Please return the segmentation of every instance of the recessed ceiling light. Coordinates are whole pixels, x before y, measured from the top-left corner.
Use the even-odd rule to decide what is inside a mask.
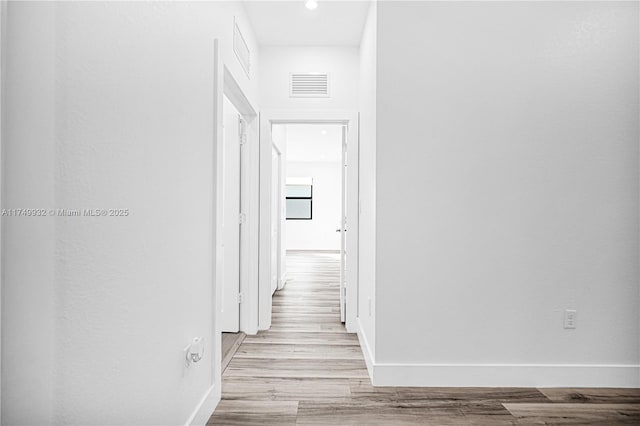
[[[307,0],[305,4],[306,8],[310,10],[315,10],[318,6],[318,4],[316,0]]]
[[[326,135],[327,133],[327,131],[326,130],[322,130],[321,133],[322,135]]]

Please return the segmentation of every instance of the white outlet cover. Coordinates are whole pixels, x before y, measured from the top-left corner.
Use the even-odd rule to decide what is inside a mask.
[[[564,311],[564,328],[567,329],[575,329],[576,327],[577,315],[577,311],[568,309]]]

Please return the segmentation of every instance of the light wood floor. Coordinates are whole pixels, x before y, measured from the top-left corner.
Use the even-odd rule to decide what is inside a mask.
[[[339,259],[336,254],[296,252],[287,256],[287,272],[292,279],[283,290],[276,293],[273,303],[273,327],[268,331],[246,337],[231,360],[223,376],[222,400],[208,424],[225,425],[494,425],[549,424],[604,425],[640,424],[640,389],[546,389],[524,388],[423,388],[371,387],[356,335],[346,333],[339,316],[339,295],[338,291]]]

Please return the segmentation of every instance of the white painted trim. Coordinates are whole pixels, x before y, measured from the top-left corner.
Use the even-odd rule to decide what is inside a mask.
[[[207,423],[221,399],[221,390],[220,386],[216,386],[214,385],[209,388],[196,406],[189,418],[185,423],[185,426],[206,426]]]
[[[2,211],[4,191],[4,157],[3,153],[4,149],[4,140],[3,136],[4,122],[4,94],[5,74],[4,70],[5,64],[5,49],[4,45],[6,38],[5,34],[6,28],[7,0],[1,0],[0,3],[0,211]],[[2,396],[1,392],[2,386],[2,325],[1,321],[2,315],[2,303],[4,259],[4,245],[3,234],[4,220],[0,219],[0,424],[2,424]]]
[[[373,386],[448,387],[608,387],[631,388],[640,387],[640,365],[556,364],[419,364],[373,363]]]
[[[361,323],[360,318],[357,318],[357,334],[360,345],[362,351],[369,376],[373,383],[374,363],[375,365],[374,353],[367,339],[365,334]]]
[[[222,181],[223,110],[223,99],[225,95],[235,106],[247,123],[247,146],[252,147],[242,159],[242,201],[247,207],[247,230],[245,240],[241,240],[241,247],[244,251],[241,255],[241,291],[246,291],[249,297],[251,287],[257,287],[258,270],[257,266],[258,246],[258,206],[257,202],[258,192],[258,115],[231,74],[225,67],[222,58],[220,40],[214,39],[214,90],[213,97],[214,129],[212,171],[213,193],[212,240],[213,260],[212,264],[213,292],[212,312],[213,334],[211,342],[213,355],[211,386],[185,424],[206,424],[221,398],[222,376],[222,347],[220,322],[222,287],[222,260],[220,248],[222,243]],[[257,333],[257,310],[249,308],[251,300],[248,296],[247,301],[241,305],[240,328],[248,334]],[[257,296],[254,301],[257,308]],[[256,241],[251,245],[252,238]],[[243,272],[246,279],[242,279]],[[252,318],[254,311],[256,315]]]
[[[223,114],[224,72],[219,40],[214,39],[214,91],[213,95],[214,107],[213,111],[214,117],[214,129],[212,171],[211,177],[213,194],[212,219],[212,243],[213,259],[211,273],[212,273],[213,299],[211,316],[213,325],[213,332],[211,338],[212,354],[212,372],[211,383],[212,387],[220,389],[222,384],[222,371],[221,367],[222,361],[221,320],[222,275],[221,270],[222,258],[220,249],[222,242],[222,170],[223,120]]]
[[[346,210],[357,213],[350,218],[347,248],[348,258],[358,260],[358,219],[359,189],[358,185],[359,173],[358,169],[359,149],[359,120],[357,112],[348,110],[270,110],[260,113],[260,223],[259,227],[260,239],[258,299],[259,303],[258,310],[259,314],[258,329],[265,330],[270,328],[272,303],[270,289],[270,244],[271,147],[272,143],[271,132],[272,124],[307,123],[331,123],[348,125],[348,155],[350,167],[350,176],[356,177],[349,179],[349,201],[350,207]],[[356,333],[356,329],[358,267],[348,268],[347,275],[347,301],[346,326],[347,332]]]
[[[357,113],[352,110],[333,110],[311,109],[298,110],[282,109],[265,110],[261,113],[264,121],[268,121],[272,123],[288,124],[293,123],[335,123],[339,124],[344,122],[353,121],[357,124]]]
[[[257,147],[257,115],[231,75],[225,68],[222,59],[220,40],[214,39],[214,87],[213,100],[214,128],[212,170],[213,205],[212,210],[212,243],[213,259],[212,266],[213,292],[212,311],[213,334],[211,338],[212,354],[212,368],[211,387],[214,391],[213,396],[215,404],[204,404],[206,395],[197,408],[208,409],[214,406],[208,414],[211,415],[220,398],[222,383],[222,374],[221,367],[222,361],[221,322],[222,272],[222,260],[220,248],[222,244],[222,216],[223,210],[222,193],[222,148],[224,139],[223,132],[223,99],[226,94],[242,115],[248,118],[253,110],[253,144]],[[251,256],[240,256],[247,258],[248,269],[251,267]],[[248,141],[251,137],[251,126],[247,125]],[[243,308],[241,304],[241,329],[243,326]],[[250,274],[249,278],[244,285],[250,287]],[[254,230],[256,244],[257,248],[257,230]],[[258,174],[257,167],[254,167],[256,178]],[[255,270],[257,271],[257,258],[255,260]],[[254,191],[257,195],[257,183]],[[254,280],[257,284],[257,272]],[[244,283],[241,279],[241,291]],[[244,244],[248,251],[249,244]],[[256,248],[254,256],[258,257]],[[254,325],[257,327],[257,317]],[[254,205],[255,213],[258,209]]]
[[[282,289],[284,285],[281,278],[284,271],[282,271],[283,243],[283,227],[284,223],[282,215],[283,209],[282,202],[278,202],[277,208],[278,214],[278,235],[276,243],[277,249],[277,256],[276,263],[277,267],[276,276],[276,288],[272,291],[272,295],[277,291]],[[274,149],[277,154],[278,172],[278,187],[281,195],[282,193],[283,195],[284,183],[286,179],[284,163],[286,162],[283,150],[272,139],[272,154]],[[272,222],[270,225],[270,230],[273,225]],[[273,164],[273,158],[272,160],[272,166]]]
[[[242,176],[241,199],[242,209],[246,216],[246,221],[241,232],[241,245],[242,249],[241,262],[241,272],[244,276],[241,280],[241,292],[245,294],[246,298],[240,309],[240,330],[250,335],[258,333],[258,298],[257,291],[259,280],[259,191],[260,186],[259,163],[259,115],[244,116],[247,124],[247,142],[242,148]]]
[[[259,123],[258,114],[231,73],[224,65],[219,41],[215,39],[214,110],[215,123],[214,158],[214,208],[215,216],[213,221],[214,233],[213,243],[215,256],[214,283],[216,299],[214,317],[215,330],[212,342],[216,345],[216,364],[214,368],[219,369],[221,362],[221,334],[219,314],[221,310],[221,286],[216,283],[222,283],[222,259],[220,255],[222,240],[222,154],[223,132],[223,99],[225,95],[239,112],[246,123],[246,132],[247,142],[241,149],[241,205],[247,219],[241,231],[240,278],[240,292],[245,294],[245,302],[240,305],[240,330],[248,334],[256,334],[258,329],[258,301],[256,291],[252,290],[258,286],[258,249],[259,235],[258,231],[259,163]],[[215,372],[215,378],[220,377],[220,372]]]
[[[223,93],[240,113],[246,125],[246,134],[247,142],[241,148],[241,203],[242,211],[246,216],[246,222],[241,227],[240,258],[240,292],[245,295],[245,301],[240,306],[240,331],[250,334],[256,334],[258,330],[258,298],[255,289],[258,285],[259,227],[259,131],[259,119],[256,111],[229,70],[223,66],[224,71],[223,84]]]

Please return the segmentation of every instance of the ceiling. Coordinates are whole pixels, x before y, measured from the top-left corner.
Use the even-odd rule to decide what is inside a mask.
[[[286,160],[294,162],[342,162],[342,134],[341,125],[331,124],[288,124],[286,127]]]
[[[322,46],[358,46],[360,41],[369,6],[369,0],[352,1],[340,0],[317,0],[318,6],[315,10],[308,10],[305,6],[305,0],[273,1],[244,0],[244,5],[259,45]]]

